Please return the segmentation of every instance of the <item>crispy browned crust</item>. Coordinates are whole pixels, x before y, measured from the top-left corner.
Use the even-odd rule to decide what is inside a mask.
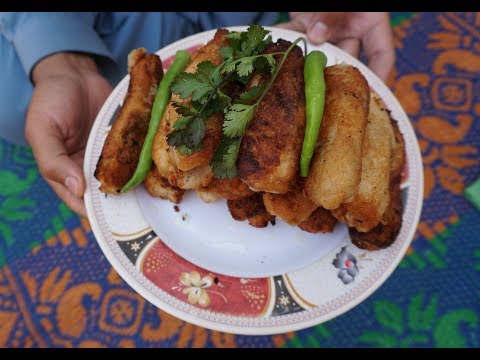
[[[174,150],[176,165],[180,171],[188,171],[197,167],[204,166],[208,166],[212,158],[216,148],[220,142],[222,134],[223,113],[219,113],[211,116],[206,123],[207,128],[202,143],[202,148],[198,151],[189,155],[181,155],[176,149]],[[223,36],[230,32],[225,29],[219,29],[215,34],[214,38],[196,52],[192,58],[190,63],[184,71],[191,73],[196,71],[198,64],[204,61],[209,61],[215,66],[219,65],[223,60],[219,51],[220,47],[228,45],[228,40]],[[172,124],[182,116],[175,113],[170,120]]]
[[[308,219],[297,225],[302,230],[312,233],[325,233],[332,232],[338,220],[333,216],[329,210],[319,207],[308,217]]]
[[[206,120],[206,130],[204,139],[202,141],[202,147],[200,150],[188,155],[178,155],[177,162],[178,169],[182,171],[188,171],[198,167],[208,166],[219,143],[220,143],[222,135],[222,131],[223,115],[220,113],[215,113]]]
[[[316,149],[312,161],[309,175],[307,178],[305,188],[309,197],[319,206],[329,209],[336,209],[343,203],[347,203],[352,201],[360,181],[361,167],[362,146],[367,120],[370,92],[367,81],[360,71],[353,66],[341,64],[327,67],[324,72],[326,85],[325,106]]]
[[[389,115],[381,99],[377,94],[372,92],[370,99],[369,114],[362,147],[362,156],[361,179],[352,202],[342,204],[339,208],[331,210],[333,215],[340,221],[344,223],[349,227],[353,227],[361,232],[368,232],[378,225],[390,202],[389,192],[389,188],[392,158],[392,143],[394,140],[394,134]]]
[[[232,200],[227,201],[228,208],[232,216],[235,220],[240,221],[248,220],[249,224],[254,227],[262,228],[267,226],[269,222],[274,222],[275,217],[267,212],[263,203],[262,194],[260,193],[255,193],[248,197],[242,199]]]
[[[168,180],[164,178],[158,173],[157,169],[154,164],[151,169],[147,175],[144,181],[144,185],[147,191],[150,195],[154,197],[158,197],[172,202],[177,204],[180,203],[185,191],[176,187],[171,185]]]
[[[303,67],[304,63],[304,55],[297,45],[288,56],[272,86],[258,107],[252,120],[243,138],[237,162],[237,168],[239,176],[253,190],[284,194],[293,189],[295,177],[299,170],[299,161],[305,130],[305,101]],[[264,52],[269,53],[279,51],[284,51],[292,44],[284,40],[280,40],[275,44],[270,44]]]
[[[207,202],[211,202],[215,201],[220,198],[223,198],[229,200],[235,200],[244,198],[253,195],[254,193],[248,186],[237,177],[232,179],[214,179],[208,186],[203,188],[197,189],[197,194],[203,201]]]
[[[359,232],[353,228],[349,228],[349,233],[353,243],[360,248],[371,250],[376,250],[385,248],[391,245],[396,239],[401,228],[403,207],[402,203],[400,186],[405,160],[405,144],[402,136],[395,121],[391,120],[395,136],[395,151],[392,155],[390,184],[389,188],[390,202],[388,207],[379,224],[371,231],[364,233]]]
[[[304,184],[303,180],[299,179],[294,189],[286,194],[280,194],[264,193],[263,200],[265,207],[270,214],[277,216],[289,224],[295,226],[308,219],[311,214],[319,207],[311,201],[306,195],[304,191]]]
[[[180,100],[179,96],[174,94],[165,112],[160,125],[153,142],[152,157],[158,169],[159,173],[170,181],[172,185],[185,189],[194,189],[207,186],[213,180],[213,175],[210,168],[209,163],[221,138],[223,117],[221,113],[212,115],[206,122],[207,127],[205,136],[202,143],[202,149],[190,155],[182,155],[173,147],[167,143],[167,135],[172,131],[173,125],[181,116],[176,112],[173,102],[184,103],[189,103],[189,99]],[[222,46],[227,45],[227,40],[222,36],[229,32],[224,29],[220,29],[216,33],[213,39],[209,41],[206,45],[198,49],[194,54],[191,61],[185,70],[190,73],[195,72],[198,64],[204,61],[211,61],[214,65],[218,65],[222,59],[218,49]]]
[[[162,61],[156,54],[148,54],[144,48],[132,50],[129,56],[129,65],[130,80],[127,95],[118,116],[109,132],[102,150],[94,175],[101,184],[99,189],[105,193],[117,194],[132,176],[137,166],[140,153],[147,132],[150,119],[152,106],[158,85],[163,75]]]

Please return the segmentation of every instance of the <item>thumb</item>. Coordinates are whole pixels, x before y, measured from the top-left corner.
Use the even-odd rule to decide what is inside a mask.
[[[27,133],[27,138],[31,146],[38,164],[40,172],[46,180],[53,181],[63,185],[73,194],[78,197],[82,197],[85,187],[85,183],[82,169],[69,155],[64,143],[63,136],[58,128],[54,126],[41,126],[36,128],[34,133]]]

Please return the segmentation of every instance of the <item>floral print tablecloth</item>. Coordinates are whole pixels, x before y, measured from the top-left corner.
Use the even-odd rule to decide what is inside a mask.
[[[424,206],[420,223],[412,245],[396,271],[373,295],[352,310],[326,323],[300,331],[270,336],[241,336],[212,331],[176,319],[147,302],[128,286],[111,267],[95,241],[88,222],[77,217],[60,201],[41,178],[30,150],[0,140],[0,347],[326,347],[480,347],[480,213],[463,196],[463,189],[480,176],[480,13],[391,13],[397,56],[396,68],[389,80],[389,85],[404,107],[416,130],[423,156],[425,181]],[[184,282],[195,284],[195,273]]]

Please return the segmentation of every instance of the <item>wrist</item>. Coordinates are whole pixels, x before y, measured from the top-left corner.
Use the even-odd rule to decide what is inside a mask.
[[[39,61],[32,70],[32,80],[35,85],[40,81],[46,78],[61,76],[69,76],[80,75],[83,73],[90,73],[94,72],[99,73],[94,59],[90,55],[82,53],[66,52],[60,52],[48,56]]]

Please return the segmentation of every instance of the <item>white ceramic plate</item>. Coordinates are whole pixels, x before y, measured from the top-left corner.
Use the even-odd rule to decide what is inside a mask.
[[[196,198],[193,193],[186,196],[176,212],[171,202],[150,197],[142,187],[121,196],[106,196],[98,190],[99,183],[93,176],[108,130],[127,92],[129,77],[125,77],[114,90],[103,106],[94,124],[87,146],[84,168],[87,180],[85,199],[89,219],[98,243],[109,261],[126,282],[145,298],[160,308],[186,321],[215,330],[243,334],[272,334],[297,330],[318,324],[333,318],[352,308],[369,296],[389,277],[404,255],[412,239],[420,217],[423,197],[423,171],[420,150],[412,127],[403,109],[388,88],[364,64],[329,43],[318,47],[309,45],[308,51],[319,49],[326,53],[329,65],[344,62],[357,67],[367,79],[371,88],[381,96],[398,124],[406,143],[407,164],[402,189],[404,208],[402,228],[395,242],[385,250],[370,252],[359,249],[351,243],[345,228],[339,224],[332,235],[311,235],[278,221],[276,226],[263,229],[251,228],[246,222],[236,222],[231,219],[224,202],[205,204]],[[165,67],[169,66],[176,51],[180,49],[194,49],[206,43],[213,37],[215,31],[207,31],[178,41],[158,51]],[[274,40],[281,38],[292,41],[303,34],[283,29],[270,28]],[[247,27],[234,27],[229,30],[245,31]]]

